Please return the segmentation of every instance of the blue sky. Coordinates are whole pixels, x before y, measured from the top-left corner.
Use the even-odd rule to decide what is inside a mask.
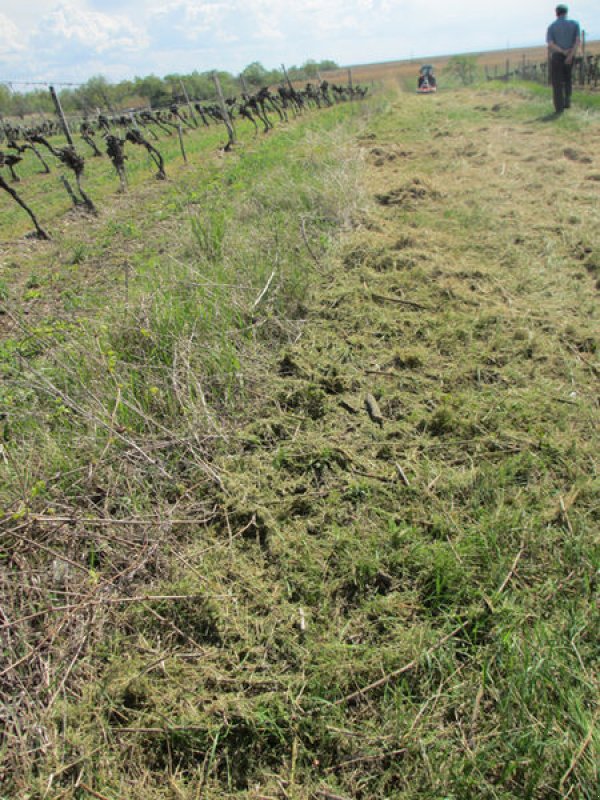
[[[112,81],[139,75],[224,69],[236,73],[255,60],[268,68],[330,58],[341,64],[362,63],[543,44],[546,28],[554,16],[554,3],[533,0],[326,0],[0,0],[0,81],[23,80],[82,81],[100,73]],[[600,39],[600,0],[584,0],[571,4],[571,17],[579,20],[591,39]]]

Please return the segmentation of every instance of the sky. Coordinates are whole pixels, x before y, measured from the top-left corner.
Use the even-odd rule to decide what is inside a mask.
[[[268,69],[301,64],[308,60],[332,59],[342,65],[365,63],[544,44],[546,28],[554,17],[554,3],[541,0],[383,0],[0,0],[0,82],[21,81],[82,82],[97,74],[114,81],[152,74],[158,75],[222,69],[235,74],[257,60]],[[570,17],[579,20],[589,39],[600,39],[600,0],[581,0],[570,5]]]

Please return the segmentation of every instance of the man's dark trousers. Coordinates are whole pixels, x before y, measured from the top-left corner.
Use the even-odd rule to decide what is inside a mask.
[[[561,113],[565,108],[569,108],[571,103],[572,83],[572,63],[566,64],[566,56],[562,53],[553,52],[551,58],[551,79],[553,90],[553,100],[556,113]]]

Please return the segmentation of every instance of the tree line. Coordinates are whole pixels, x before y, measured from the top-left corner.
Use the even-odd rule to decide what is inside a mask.
[[[172,73],[161,78],[153,74],[113,83],[99,75],[91,78],[83,85],[72,88],[63,88],[59,93],[61,104],[66,113],[94,112],[98,109],[112,110],[145,106],[157,108],[167,106],[180,98],[182,81],[190,96],[200,100],[208,100],[214,96],[213,71],[194,71],[188,74]],[[54,113],[52,101],[46,87],[41,87],[28,91],[18,92],[12,91],[9,85],[0,84],[0,115],[18,117],[33,113]],[[268,70],[259,62],[251,62],[241,73],[248,85],[252,89],[267,85],[277,84],[284,80],[283,71],[276,69]],[[321,61],[307,60],[302,66],[290,66],[287,71],[291,80],[310,80],[317,77],[318,73],[339,68],[335,61],[325,59]],[[223,71],[216,71],[225,95],[239,92],[239,76]]]

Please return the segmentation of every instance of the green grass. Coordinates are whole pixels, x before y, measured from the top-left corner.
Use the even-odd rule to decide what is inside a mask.
[[[42,224],[52,232],[52,223],[72,208],[72,204],[61,183],[59,175],[64,174],[74,186],[72,176],[43,145],[36,145],[51,169],[51,174],[43,174],[41,165],[33,153],[28,150],[15,170],[22,181],[13,187],[30,206]],[[100,209],[118,189],[119,183],[114,167],[106,156],[102,158],[94,157],[89,147],[75,135],[77,149],[86,159],[83,182],[85,190]],[[126,171],[131,191],[138,189],[142,183],[149,182],[156,171],[145,149],[127,143],[125,148],[127,156]],[[3,192],[0,202],[2,221],[0,228],[0,239],[5,240],[26,233],[30,228],[29,217]],[[213,151],[225,139],[216,125],[209,129],[199,129],[183,136],[189,161],[196,160]],[[178,172],[182,167],[183,163],[177,135],[169,136],[161,131],[159,143],[149,136],[149,142],[159,149],[164,158],[167,175]],[[52,137],[49,142],[55,147],[65,146],[66,141],[60,137]],[[100,149],[105,150],[100,138],[97,143]]]
[[[591,111],[600,109],[600,95],[587,91],[574,89],[572,97],[573,107]],[[551,87],[542,85],[538,83],[519,81],[517,85],[523,86],[524,89],[533,96],[545,99],[550,103],[552,102],[552,91]]]
[[[545,148],[583,147],[590,119],[571,129],[536,122],[545,103],[526,92],[477,88],[430,98],[392,97],[312,115],[217,162],[181,170],[176,181],[149,193],[141,209],[104,220],[82,244],[69,230],[49,251],[77,309],[41,312],[2,345],[2,557],[10,621],[4,659],[17,667],[2,677],[4,697],[15,696],[3,746],[5,796],[82,800],[89,789],[108,798],[420,798],[595,798],[597,787],[597,529],[598,521],[595,262],[599,227],[583,180],[555,208],[563,229],[551,226],[544,215],[555,184],[530,189],[540,165],[525,159]],[[117,265],[122,246],[130,247],[128,272],[114,270],[119,282],[84,285],[104,261]],[[33,257],[23,290],[50,292],[53,271]],[[416,184],[426,193],[391,206],[375,198]],[[365,393],[373,394],[386,421],[379,427],[365,413]]]

